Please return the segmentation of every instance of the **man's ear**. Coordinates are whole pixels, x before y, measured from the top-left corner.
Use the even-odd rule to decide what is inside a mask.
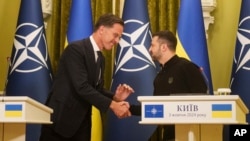
[[[162,51],[166,52],[168,49],[168,47],[166,43],[162,43],[164,44],[161,44],[161,47]]]
[[[103,25],[99,27],[99,33],[102,34],[104,33],[104,26]]]

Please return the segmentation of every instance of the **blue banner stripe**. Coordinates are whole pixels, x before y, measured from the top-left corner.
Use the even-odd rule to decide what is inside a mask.
[[[21,111],[22,109],[22,105],[18,104],[16,105],[5,105],[5,110],[8,111]]]
[[[212,107],[212,111],[231,111],[232,109],[232,105],[230,104],[213,104]]]

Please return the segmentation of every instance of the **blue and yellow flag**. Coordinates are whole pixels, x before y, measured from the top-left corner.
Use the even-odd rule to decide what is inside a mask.
[[[41,4],[41,0],[22,0],[20,6],[20,7],[17,25],[14,38],[14,43],[12,51],[6,87],[6,96],[27,96],[34,99],[39,102],[44,104],[48,95],[52,82],[52,73],[46,38],[43,18]],[[40,133],[40,125],[35,125],[27,125],[26,134],[26,141],[35,141],[39,139]],[[21,108],[18,106],[7,106],[6,109],[9,110],[12,108]]]
[[[5,107],[5,117],[9,118],[16,117],[22,117],[23,115],[23,105],[21,104],[6,104]]]
[[[117,48],[115,65],[115,69],[113,75],[111,90],[114,92],[118,85],[125,83],[131,86],[136,91],[132,95],[128,97],[127,101],[131,104],[137,105],[141,104],[137,100],[137,96],[148,96],[153,95],[153,81],[156,75],[156,66],[151,57],[148,51],[151,44],[151,35],[149,19],[147,5],[147,1],[143,0],[126,0],[124,5],[124,9],[122,19],[125,21],[124,32]],[[134,116],[123,119],[119,119],[114,115],[112,111],[109,111],[107,115],[107,124],[105,137],[105,141],[145,141],[149,139],[155,129],[155,125],[140,125],[138,122],[141,120],[141,116]]]
[[[182,57],[189,59],[200,67],[204,77],[206,80],[209,89],[209,93],[213,95],[213,89],[211,76],[210,71],[210,67],[208,54],[207,47],[205,31],[203,18],[202,11],[201,0],[181,0],[178,20],[177,33],[178,42],[177,49],[177,54]]]
[[[241,4],[241,9],[239,21],[238,25],[238,29],[236,42],[234,59],[233,60],[233,64],[231,80],[231,88],[232,94],[238,94],[241,98],[249,110],[250,108],[250,89],[249,85],[250,79],[250,49],[249,51],[250,43],[250,11],[249,7],[250,5],[250,1],[243,0]],[[247,114],[247,116],[246,120],[249,124],[250,120],[250,114]]]
[[[212,104],[212,118],[232,118],[232,104]]]
[[[72,0],[70,14],[68,26],[67,35],[65,43],[65,47],[70,43],[74,41],[81,40],[81,39],[89,37],[92,34],[93,30],[92,12],[91,5],[91,0]],[[91,141],[102,141],[102,125],[101,116],[99,110],[93,106],[92,109],[92,122],[91,137]]]
[[[66,44],[67,46],[67,43],[85,38],[91,35],[93,31],[92,11],[91,6],[91,0],[72,0],[70,14],[67,32]]]

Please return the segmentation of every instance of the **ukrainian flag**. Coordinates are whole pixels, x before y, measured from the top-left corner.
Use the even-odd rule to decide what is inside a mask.
[[[5,107],[5,117],[9,118],[16,117],[22,117],[22,104],[6,104]]]
[[[209,61],[207,47],[205,31],[203,18],[202,11],[201,0],[181,0],[181,2],[178,20],[177,33],[178,43],[176,53],[180,56],[186,58],[190,60],[199,66],[200,66],[209,88],[209,94],[213,94],[212,80],[211,78]]]
[[[93,30],[92,12],[91,5],[91,0],[72,0],[72,2],[70,14],[68,27],[66,40],[65,43],[65,47],[70,43],[74,41],[89,37],[92,34]],[[101,116],[99,110],[97,109],[93,106],[92,109],[92,122],[91,137],[91,141],[102,141],[102,125]]]
[[[212,104],[212,118],[231,118],[232,116],[232,105],[230,104]]]
[[[67,34],[66,43],[65,45],[73,41],[79,40],[87,37],[91,35],[93,31],[92,11],[91,6],[91,0],[72,0],[70,15],[69,20]]]

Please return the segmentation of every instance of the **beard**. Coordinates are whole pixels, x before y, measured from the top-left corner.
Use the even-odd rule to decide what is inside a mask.
[[[159,53],[155,53],[154,55],[151,51],[150,54],[150,55],[153,61],[157,61],[161,58],[161,54]]]

